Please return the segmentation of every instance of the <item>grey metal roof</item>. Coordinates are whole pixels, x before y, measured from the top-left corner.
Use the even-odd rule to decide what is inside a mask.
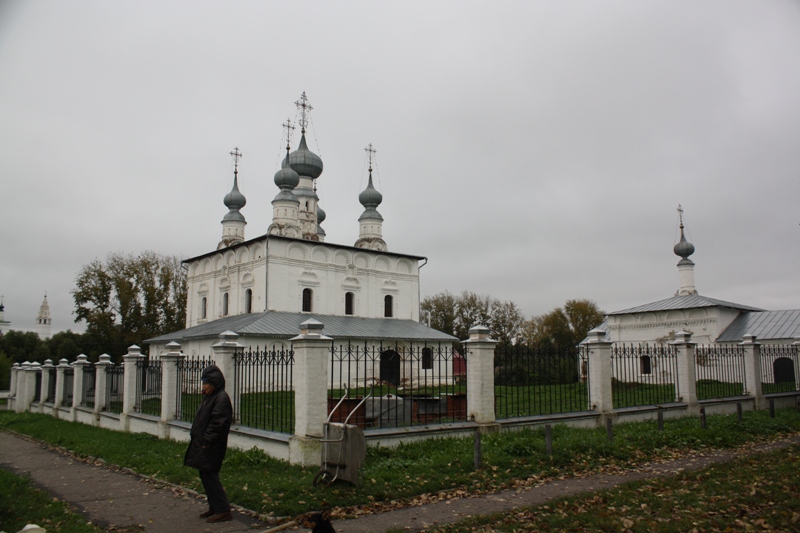
[[[748,334],[756,335],[756,340],[792,339],[800,335],[800,309],[790,310],[751,312],[745,313],[737,317],[717,338],[717,342],[736,342],[742,340],[743,335]]]
[[[608,313],[610,315],[617,315],[635,313],[658,311],[710,307],[724,307],[747,311],[765,311],[762,309],[723,301],[699,295],[687,295],[683,296],[676,296],[663,300],[619,311]]]
[[[230,330],[242,336],[292,338],[300,334],[300,324],[312,318],[324,324],[323,334],[334,338],[407,340],[420,341],[457,341],[457,338],[426,326],[417,321],[391,318],[370,318],[271,311],[247,314],[223,318],[172,333],[145,340],[146,344],[209,338],[217,338],[221,333]]]

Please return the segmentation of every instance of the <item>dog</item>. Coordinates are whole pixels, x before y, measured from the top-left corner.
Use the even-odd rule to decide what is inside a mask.
[[[315,512],[302,514],[295,518],[295,522],[307,528],[312,530],[312,533],[336,533],[330,521],[331,511],[332,510],[328,509],[322,512]]]

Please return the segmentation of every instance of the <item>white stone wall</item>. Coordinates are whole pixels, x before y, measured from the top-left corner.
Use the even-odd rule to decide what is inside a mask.
[[[632,343],[667,344],[674,333],[682,330],[691,332],[693,341],[699,344],[713,344],[721,332],[739,315],[740,311],[719,307],[708,307],[687,309],[626,314],[622,315],[609,315],[608,321],[611,342]]]

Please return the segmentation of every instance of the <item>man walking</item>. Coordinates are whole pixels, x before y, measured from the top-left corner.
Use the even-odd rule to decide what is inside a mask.
[[[230,399],[225,390],[225,379],[220,369],[215,365],[210,365],[204,369],[201,377],[203,400],[196,414],[191,430],[191,439],[183,461],[186,466],[197,468],[208,499],[209,509],[199,516],[210,523],[228,521],[232,520],[231,507],[219,478],[219,472],[227,450],[228,433],[232,422],[232,407]]]

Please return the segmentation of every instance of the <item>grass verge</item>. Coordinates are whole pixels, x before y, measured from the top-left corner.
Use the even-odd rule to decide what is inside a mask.
[[[703,533],[734,531],[800,531],[800,446],[793,446],[776,452],[756,454],[727,463],[713,465],[702,470],[682,473],[670,477],[632,482],[617,488],[591,494],[558,499],[544,505],[481,517],[434,529],[429,533],[460,533],[475,532],[494,533],[566,531],[578,532],[614,531],[626,533],[669,533],[680,532]]]
[[[30,480],[13,474],[0,468],[0,530],[7,531],[19,531],[28,524],[36,524],[49,531],[57,531],[61,533],[97,533],[103,530],[87,523],[85,519],[80,515],[71,511],[66,504],[53,498],[47,493],[32,486]]]
[[[483,439],[483,469],[473,470],[473,438],[446,438],[401,445],[395,448],[369,448],[358,487],[337,483],[331,486],[311,486],[318,468],[302,468],[269,457],[255,449],[247,451],[230,449],[220,476],[232,502],[261,513],[284,517],[329,506],[347,509],[346,513],[355,514],[404,506],[413,502],[432,501],[458,495],[486,493],[577,473],[615,472],[657,460],[666,460],[698,451],[731,447],[800,432],[800,416],[796,410],[777,410],[775,419],[766,412],[747,412],[740,424],[735,416],[708,416],[708,430],[701,429],[697,419],[666,420],[664,431],[657,431],[656,421],[624,424],[614,426],[615,439],[609,443],[604,429],[583,429],[555,425],[553,429],[553,456],[545,454],[544,431],[530,429],[485,435]],[[100,457],[107,463],[131,468],[140,473],[200,491],[200,483],[195,470],[181,465],[186,444],[161,440],[149,435],[121,433],[55,419],[46,415],[0,411],[0,429],[13,430],[70,450],[80,457]]]

